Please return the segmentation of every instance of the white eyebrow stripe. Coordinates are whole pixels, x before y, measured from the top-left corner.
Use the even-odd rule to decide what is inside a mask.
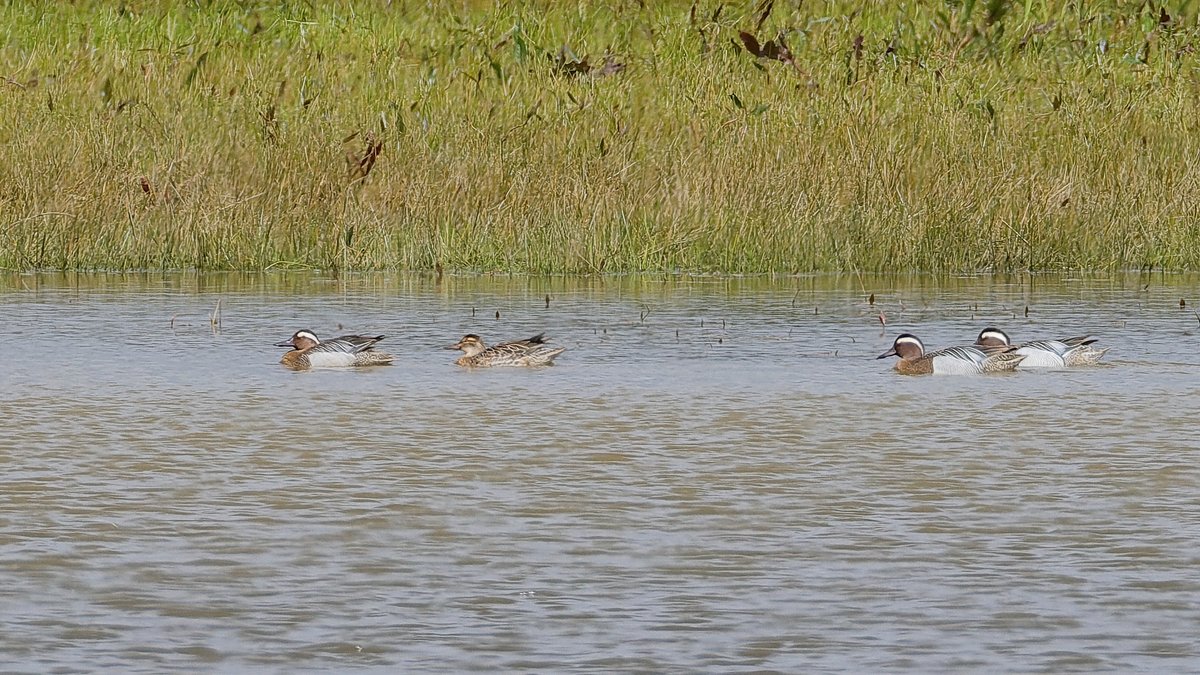
[[[983,332],[980,337],[980,339],[994,338],[1001,341],[1005,344],[1010,344],[1010,341],[1008,337],[1004,332],[997,330],[989,330]]]

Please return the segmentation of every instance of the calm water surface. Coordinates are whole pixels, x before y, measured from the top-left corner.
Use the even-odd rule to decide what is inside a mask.
[[[337,280],[314,275],[30,275],[0,274],[0,659],[6,672],[570,671],[574,672],[887,671],[929,672],[1200,671],[1200,336],[1200,278],[1127,275],[1083,278],[455,278],[368,276]],[[875,359],[901,330],[918,333],[931,347],[970,342],[986,324],[1005,328],[1016,340],[1093,333],[1112,349],[1099,368],[980,377],[902,377]],[[395,367],[298,373],[279,367],[277,343],[303,327],[323,335],[384,333]],[[543,332],[569,349],[553,369],[463,372],[441,348],[469,331],[495,340]],[[208,317],[221,300],[219,331]]]

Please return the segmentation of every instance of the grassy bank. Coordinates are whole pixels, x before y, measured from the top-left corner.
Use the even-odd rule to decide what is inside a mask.
[[[380,268],[587,272],[639,270],[802,271],[998,270],[1131,267],[1200,268],[1200,42],[1195,3],[1075,1],[904,3],[796,2],[757,3],[515,2],[303,3],[175,3],[146,2],[6,3],[0,9],[0,268]]]

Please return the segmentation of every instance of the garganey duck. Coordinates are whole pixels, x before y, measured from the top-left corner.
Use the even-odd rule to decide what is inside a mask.
[[[390,365],[394,359],[393,355],[372,349],[384,336],[369,336],[347,335],[321,342],[311,330],[300,330],[293,335],[290,340],[275,344],[279,347],[291,347],[292,349],[284,354],[280,362],[290,368],[297,369],[383,365]]]
[[[502,343],[488,348],[477,334],[467,334],[458,342],[444,348],[452,350],[461,350],[465,354],[454,361],[458,365],[468,367],[540,366],[551,365],[555,357],[565,351],[565,347],[548,347],[543,332],[527,339]]]
[[[914,335],[905,333],[898,336],[890,350],[877,357],[881,359],[893,356],[900,357],[894,369],[903,374],[971,374],[1012,371],[1024,360],[1025,356],[1015,353],[1014,347],[1000,346],[954,346],[926,353],[923,343]]]
[[[1085,335],[1058,340],[1039,340],[1013,346],[1016,353],[1026,357],[1021,363],[1022,368],[1059,368],[1071,366],[1091,365],[1097,363],[1108,350],[1091,347],[1098,339]],[[1012,346],[1009,336],[1003,331],[992,326],[981,331],[975,343],[976,346]]]

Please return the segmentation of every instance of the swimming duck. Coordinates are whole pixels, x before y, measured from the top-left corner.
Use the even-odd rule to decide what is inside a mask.
[[[1091,365],[1097,363],[1108,350],[1091,347],[1098,339],[1085,335],[1058,340],[1038,340],[1015,346],[1015,352],[1026,357],[1021,363],[1022,367],[1060,368],[1070,366]],[[990,327],[981,331],[975,343],[978,346],[1008,346],[1012,344],[1008,335],[1000,329]]]
[[[527,339],[503,343],[488,348],[477,334],[467,334],[457,343],[447,346],[446,349],[463,351],[465,355],[455,360],[456,365],[471,367],[536,366],[551,365],[555,358],[566,349],[562,347],[547,347],[544,333],[540,333]]]
[[[394,359],[393,355],[372,349],[384,336],[369,336],[347,335],[321,342],[311,330],[299,330],[289,340],[279,343],[274,346],[293,348],[284,354],[280,362],[287,367],[295,369],[382,365],[390,365]]]
[[[926,352],[923,343],[914,335],[905,333],[898,336],[890,350],[877,357],[881,359],[897,355],[900,359],[894,368],[902,374],[970,374],[1012,371],[1024,360],[1025,356],[1015,353],[1014,347],[994,346],[957,346]]]

